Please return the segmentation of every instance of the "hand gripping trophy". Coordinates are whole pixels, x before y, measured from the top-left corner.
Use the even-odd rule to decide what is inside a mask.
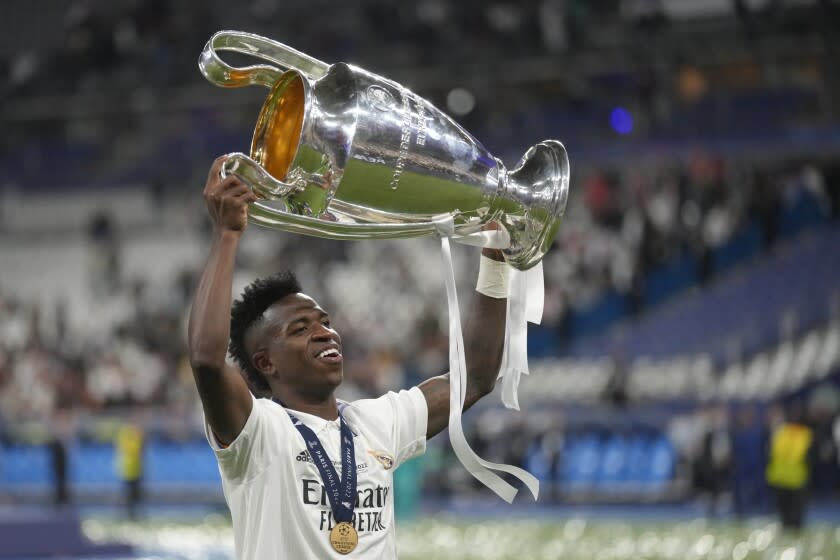
[[[242,32],[222,31],[212,36],[200,56],[199,69],[210,82],[221,87],[265,86],[271,88],[257,120],[249,156],[239,153],[229,157],[222,174],[239,174],[262,199],[250,207],[250,221],[271,228],[333,239],[401,238],[438,234],[441,219],[451,219],[455,238],[478,232],[489,222],[498,222],[509,239],[504,251],[506,261],[516,269],[527,270],[540,261],[552,243],[567,202],[570,164],[564,147],[558,140],[545,140],[530,148],[511,172],[456,122],[425,100],[393,81],[346,63],[327,64],[270,39]],[[233,68],[220,58],[217,51],[232,51],[253,56],[272,64]]]

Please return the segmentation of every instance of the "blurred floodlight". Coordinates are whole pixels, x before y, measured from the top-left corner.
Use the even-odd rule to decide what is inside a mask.
[[[610,114],[610,123],[613,129],[620,134],[629,134],[633,129],[633,118],[629,111],[622,107],[615,107]]]
[[[448,93],[447,98],[447,104],[449,111],[457,115],[461,116],[469,114],[475,108],[475,98],[471,92],[463,88],[455,88]]]

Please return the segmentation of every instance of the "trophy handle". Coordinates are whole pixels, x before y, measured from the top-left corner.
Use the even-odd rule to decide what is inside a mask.
[[[296,233],[339,240],[402,238],[423,236],[435,233],[437,229],[435,222],[381,223],[365,224],[343,223],[314,218],[280,210],[258,200],[249,206],[249,221],[265,227]],[[303,176],[292,184],[279,181],[269,174],[255,161],[243,153],[233,153],[228,155],[220,171],[220,176],[223,180],[229,175],[237,175],[258,195],[264,199],[284,199],[303,190],[308,182]]]
[[[261,201],[257,201],[249,206],[249,221],[263,227],[305,235],[335,240],[354,240],[408,238],[437,235],[445,235],[462,244],[491,248],[506,249],[510,243],[510,235],[504,228],[493,231],[480,230],[474,225],[464,232],[451,230],[451,215],[445,214],[434,217],[429,221],[374,223],[349,223],[305,216],[280,210]]]
[[[256,85],[271,87],[283,72],[288,69],[294,70],[314,81],[327,73],[329,65],[283,44],[254,34],[236,31],[221,31],[214,34],[206,44],[199,57],[199,69],[208,81],[218,86],[232,88]],[[239,68],[228,65],[217,55],[219,50],[238,52],[271,62],[279,66],[265,65],[256,65]]]
[[[438,226],[433,222],[387,223],[388,224],[376,223],[368,224],[335,222],[282,211],[260,201],[251,204],[249,208],[249,221],[258,225],[272,229],[328,239],[343,240],[385,239],[418,237],[432,235],[438,232]]]
[[[243,153],[236,152],[228,155],[220,171],[221,180],[232,174],[238,176],[257,194],[262,198],[269,199],[281,199],[303,190],[306,185],[306,179],[302,178],[292,183],[287,183],[277,180],[255,161]]]

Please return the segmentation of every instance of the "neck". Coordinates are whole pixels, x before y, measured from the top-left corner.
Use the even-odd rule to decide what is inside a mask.
[[[273,391],[273,400],[280,401],[287,408],[309,414],[328,420],[336,420],[338,417],[338,407],[334,394],[331,393],[322,400],[318,400],[308,399],[299,395],[287,394],[283,394],[277,391]]]

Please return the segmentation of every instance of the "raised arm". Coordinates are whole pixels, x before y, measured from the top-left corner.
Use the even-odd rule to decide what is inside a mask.
[[[189,318],[188,336],[189,358],[206,418],[217,438],[226,443],[232,442],[241,431],[251,411],[252,399],[247,384],[237,368],[226,361],[230,333],[232,277],[239,240],[247,224],[247,204],[257,199],[247,186],[232,175],[220,181],[219,172],[225,157],[219,157],[211,167],[203,194],[213,223],[213,237],[209,255],[195,295]]]
[[[493,391],[500,366],[503,348],[506,316],[506,299],[486,296],[482,293],[476,293],[473,298],[473,302],[464,333],[465,341],[465,354],[468,380],[466,390],[464,409],[466,411],[481,398]],[[450,384],[449,373],[423,381],[419,386],[426,398],[428,411],[427,438],[431,438],[448,426]],[[503,257],[501,251],[490,249],[482,249],[482,255],[494,261],[503,262]]]

